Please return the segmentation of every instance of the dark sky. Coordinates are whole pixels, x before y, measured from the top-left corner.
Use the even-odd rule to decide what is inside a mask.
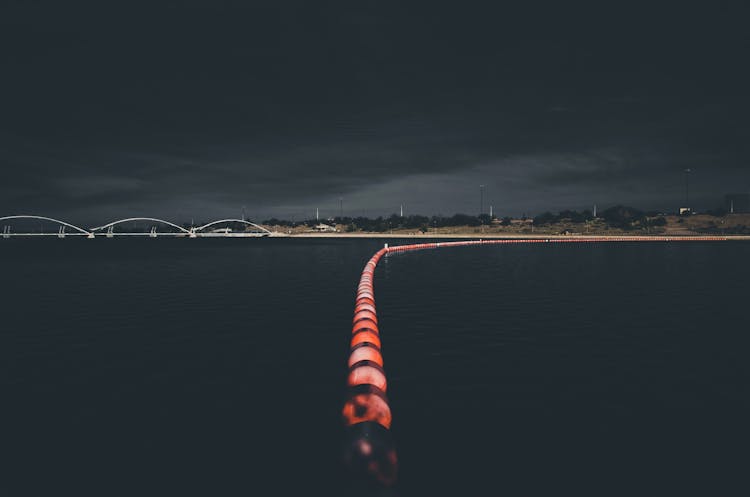
[[[719,206],[725,193],[750,191],[750,40],[747,11],[717,1],[694,5],[621,2],[531,2],[241,1],[176,1],[71,3],[58,1],[5,0],[0,8],[0,215],[35,212],[86,223],[143,214],[180,221],[246,213],[251,217],[312,217],[317,206],[325,216],[338,214],[340,196],[346,214],[389,215],[403,203],[407,213],[477,213],[480,183],[485,185],[485,202],[501,215],[627,203],[649,209],[674,209],[684,202],[684,168],[691,168],[691,194],[698,209]]]

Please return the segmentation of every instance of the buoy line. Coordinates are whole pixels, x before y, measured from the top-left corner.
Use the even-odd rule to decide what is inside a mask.
[[[546,243],[660,242],[727,241],[725,236],[621,236],[617,237],[589,237],[518,239],[496,239],[412,244],[390,247],[386,245],[372,256],[363,269],[357,290],[348,362],[347,395],[342,411],[343,420],[347,430],[344,458],[351,471],[366,479],[389,487],[396,481],[398,465],[396,451],[390,432],[392,416],[387,395],[387,379],[384,371],[373,284],[375,270],[379,261],[387,254],[438,248],[489,245]]]

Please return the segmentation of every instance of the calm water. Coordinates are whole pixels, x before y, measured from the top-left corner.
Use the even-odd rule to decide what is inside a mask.
[[[668,495],[697,489],[706,494],[746,494],[749,437],[748,294],[750,243],[511,246],[460,248],[392,255],[379,266],[375,284],[401,475],[395,495]],[[3,462],[0,494],[19,495],[352,495],[339,463],[340,419],[354,293],[363,264],[384,241],[360,240],[290,240],[57,239],[51,240],[0,240],[2,441]]]

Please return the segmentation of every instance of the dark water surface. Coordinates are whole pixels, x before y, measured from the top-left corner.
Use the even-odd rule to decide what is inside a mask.
[[[445,249],[388,256],[377,269],[375,285],[401,475],[395,495],[670,495],[697,490],[704,494],[747,494],[750,409],[748,390],[750,243],[495,246]],[[339,465],[340,419],[354,293],[363,264],[384,243],[380,240],[200,239],[0,240],[2,441],[3,462],[0,495],[352,495]]]

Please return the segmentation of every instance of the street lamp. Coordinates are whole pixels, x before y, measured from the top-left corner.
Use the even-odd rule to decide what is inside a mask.
[[[483,201],[484,187],[485,185],[481,184],[483,185],[479,185],[480,191],[480,210],[479,214],[482,215],[483,213]]]
[[[686,201],[686,206],[689,210],[690,206],[689,199],[689,175],[691,171],[690,167],[684,170],[685,174],[685,192],[686,198],[685,203]]]

